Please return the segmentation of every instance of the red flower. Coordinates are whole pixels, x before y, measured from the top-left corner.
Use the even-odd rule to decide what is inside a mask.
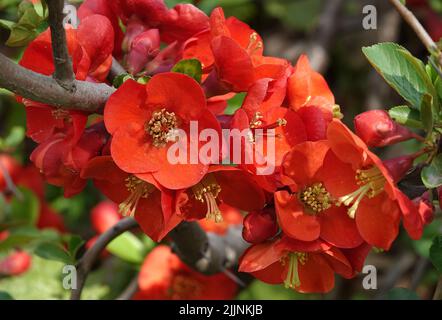
[[[114,202],[106,201],[102,201],[92,208],[90,217],[92,225],[95,231],[99,234],[103,233],[115,225],[121,219],[121,215],[118,212],[118,206]]]
[[[223,222],[223,217],[219,205],[223,203],[243,211],[251,211],[261,209],[265,203],[265,199],[263,191],[255,182],[252,175],[246,172],[233,167],[221,166],[211,166],[208,172],[201,181],[190,188],[180,191],[177,200],[176,208],[177,214],[185,219],[201,219],[205,217],[216,222]]]
[[[110,156],[101,156],[91,160],[83,170],[81,176],[84,178],[92,178],[96,187],[111,200],[119,205],[119,211],[124,215],[133,215],[145,233],[155,241],[159,241],[182,220],[172,212],[173,195],[159,186],[153,178],[151,174],[135,175],[127,173],[117,167]]]
[[[402,126],[393,121],[387,112],[383,110],[371,110],[357,115],[354,119],[355,133],[370,147],[382,147],[418,137],[417,135],[405,127]]]
[[[231,17],[226,20],[222,8],[215,8],[210,17],[210,30],[204,31],[200,33],[188,41],[184,50],[184,58],[196,58],[202,62],[206,74],[216,68],[216,75],[214,79],[209,79],[208,81],[221,82],[216,85],[210,84],[217,89],[208,90],[208,95],[211,96],[233,91],[238,92],[247,91],[252,84],[257,80],[263,78],[271,78],[276,79],[282,76],[288,65],[287,61],[280,59],[263,56],[263,45],[262,40],[258,34],[247,25],[233,17]]]
[[[275,236],[279,229],[276,219],[274,208],[264,208],[264,209],[256,211],[251,212],[245,217],[244,221],[244,225],[242,233],[243,238],[248,242],[255,244],[263,242]]]
[[[31,154],[31,159],[44,176],[46,181],[54,185],[64,187],[65,195],[67,197],[77,194],[85,187],[87,181],[80,177],[81,169],[85,167],[89,160],[99,155],[107,140],[107,134],[102,123],[98,123],[86,129],[82,135],[80,135],[83,130],[74,130],[74,132],[68,135],[62,133],[58,133],[39,145]]]
[[[168,159],[168,149],[176,140],[175,134],[177,129],[182,129],[189,137],[190,121],[198,121],[198,135],[204,128],[212,128],[220,132],[220,126],[213,114],[207,108],[205,98],[201,88],[195,80],[183,74],[175,73],[163,73],[154,76],[145,87],[131,80],[126,81],[110,98],[105,106],[104,117],[106,127],[113,137],[111,148],[111,154],[117,165],[125,171],[134,174],[151,173],[158,182],[165,187],[172,189],[177,189],[189,187],[199,182],[207,171],[209,166],[199,161],[194,164],[187,162],[183,164],[172,164]],[[190,140],[199,137],[191,137],[184,142],[190,151]],[[199,153],[202,143],[198,141],[198,150],[193,151]]]
[[[289,186],[293,192],[283,191],[275,192],[275,205],[279,223],[283,231],[292,238],[304,241],[313,241],[320,237],[335,246],[343,248],[351,248],[359,246],[363,241],[356,226],[356,222],[347,215],[347,208],[334,206],[334,199],[324,182],[328,180],[328,176],[332,175],[336,176],[336,169],[320,170],[326,165],[327,155],[330,150],[327,142],[323,141],[301,143],[295,146],[285,159],[283,165],[283,174],[291,180]]]
[[[337,273],[346,278],[354,277],[355,273],[349,261],[340,250],[322,241],[306,242],[301,242],[284,236],[274,241],[253,245],[245,252],[241,259],[240,264],[239,271],[251,273],[255,277],[262,281],[272,284],[284,283],[287,288],[291,288],[299,292],[308,293],[325,293],[330,291],[334,286],[334,275]]]
[[[337,204],[344,204],[348,209],[349,216],[354,218],[359,231],[363,239],[370,244],[387,250],[397,235],[400,218],[402,214],[404,227],[413,239],[419,239],[422,233],[422,221],[415,205],[397,187],[393,177],[387,168],[378,157],[369,151],[366,145],[343,124],[335,119],[329,126],[327,136],[331,151],[326,154],[322,171],[324,187],[338,200]]]
[[[161,245],[151,251],[146,258],[141,268],[138,280],[139,290],[134,298],[137,299],[160,300],[196,300],[212,300],[233,299],[237,290],[237,285],[223,273],[209,276],[203,275],[189,268],[173,253],[169,247]]]
[[[333,94],[330,90],[328,85],[324,78],[318,73],[311,69],[307,56],[303,55],[299,58],[293,72],[288,81],[287,95],[290,107],[296,111],[303,107],[310,106],[320,107],[328,118],[335,116],[340,116],[339,108],[335,104],[335,100]]]

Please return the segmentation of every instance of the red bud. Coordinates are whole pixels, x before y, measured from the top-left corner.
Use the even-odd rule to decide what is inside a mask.
[[[415,138],[417,135],[408,129],[398,124],[392,120],[387,112],[383,110],[372,110],[360,114],[355,117],[354,122],[355,130],[358,136],[370,147],[381,147],[393,144],[413,138]]]
[[[242,235],[245,240],[250,243],[259,243],[264,241],[274,236],[278,231],[278,226],[276,221],[276,217],[274,211],[270,209],[263,209],[265,210],[251,212],[245,217],[244,221],[244,225]]]
[[[384,166],[387,168],[394,181],[395,182],[399,182],[406,174],[411,168],[413,164],[415,157],[411,155],[407,155],[405,156],[401,156],[396,158],[390,159],[383,161]]]
[[[160,37],[158,29],[150,29],[150,30],[143,32],[134,38],[131,44],[127,58],[127,63],[128,69],[131,74],[136,74],[143,70],[147,63],[155,57],[159,53],[160,47]]]
[[[422,196],[417,198],[412,201],[417,205],[419,214],[424,225],[426,225],[432,222],[434,218],[434,213],[435,209],[433,205],[428,196],[428,192],[425,192]],[[441,193],[438,189],[439,197],[439,202]]]
[[[103,201],[94,207],[91,212],[91,220],[93,228],[100,234],[103,233],[113,226],[121,219],[121,215],[118,212],[118,207],[115,203],[108,201]]]
[[[31,256],[25,252],[21,251],[16,251],[0,261],[0,274],[7,275],[18,275],[23,273],[27,271],[31,264]]]

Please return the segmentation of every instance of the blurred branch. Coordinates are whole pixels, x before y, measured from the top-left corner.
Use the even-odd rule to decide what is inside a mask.
[[[173,250],[185,263],[197,271],[209,275],[218,273],[237,264],[238,260],[248,245],[242,238],[241,233],[241,227],[237,226],[229,228],[225,236],[222,237],[212,233],[207,233],[195,222],[183,222],[168,234],[173,241]]]
[[[89,272],[91,269],[94,263],[100,254],[110,242],[121,234],[138,226],[137,222],[132,218],[125,218],[121,220],[111,228],[99,236],[99,237],[92,247],[86,251],[86,252],[83,256],[79,261],[77,265],[77,288],[72,290],[71,295],[71,300],[79,300]]]
[[[6,189],[10,192],[20,200],[23,200],[23,195],[20,191],[16,186],[11,177],[8,171],[5,167],[1,161],[0,164],[0,172],[2,175],[6,184]]]
[[[328,52],[334,35],[337,29],[337,18],[344,1],[342,0],[328,0],[325,5],[319,20],[319,25],[315,33],[316,35],[310,45],[308,51],[312,68],[321,73],[326,70],[329,60]]]
[[[413,30],[419,38],[426,48],[429,53],[433,55],[433,54],[437,54],[437,57],[439,65],[442,66],[442,52],[440,52],[436,44],[428,33],[413,13],[403,4],[402,4],[400,0],[389,0],[392,4],[407,23]]]
[[[130,300],[138,290],[138,273],[136,273],[124,291],[118,296],[116,300]]]
[[[76,91],[72,92],[67,91],[58,84],[56,80],[51,77],[37,73],[18,65],[2,54],[0,52],[0,87],[7,89],[23,97],[39,102],[67,109],[72,109],[90,112],[96,111],[105,105],[106,101],[116,89],[103,83],[96,83],[74,80]]]
[[[66,35],[63,23],[64,16],[63,12],[64,4],[64,0],[48,0],[47,3],[49,12],[49,16],[48,20],[51,32],[53,58],[55,69],[53,76],[59,85],[70,92],[75,92],[76,89],[74,80],[75,80],[71,58],[70,58],[66,42]]]

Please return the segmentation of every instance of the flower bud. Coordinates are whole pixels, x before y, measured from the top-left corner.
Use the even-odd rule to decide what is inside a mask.
[[[120,214],[118,212],[118,207],[115,203],[108,201],[102,201],[92,209],[91,214],[91,219],[92,225],[95,231],[100,234],[103,233],[115,225],[121,218]]]
[[[28,270],[31,264],[31,256],[25,252],[21,251],[16,251],[0,261],[0,274],[5,275],[9,275],[9,276],[22,274]]]
[[[383,161],[384,166],[387,168],[394,181],[395,182],[399,182],[406,174],[411,168],[413,164],[415,157],[411,155],[404,155],[406,156],[401,156],[396,158],[390,159]]]
[[[357,115],[354,120],[354,124],[356,133],[369,147],[382,147],[417,137],[414,133],[408,129],[394,122],[386,111],[382,110],[371,110]]]
[[[273,209],[266,208],[260,211],[251,212],[245,217],[244,221],[244,225],[242,235],[245,240],[250,243],[259,243],[264,241],[274,236],[278,231],[278,226],[276,221],[276,217]]]
[[[431,201],[430,201],[428,192],[425,192],[422,196],[414,199],[413,202],[417,205],[418,209],[419,215],[424,225],[426,225],[432,222],[434,218],[434,210],[435,210],[434,206]],[[440,198],[440,191],[438,189],[439,196],[439,200]]]
[[[126,58],[127,62],[128,71],[132,74],[136,74],[143,70],[147,63],[155,57],[159,53],[160,47],[160,37],[158,29],[150,29],[150,30],[143,32],[134,38],[132,42],[128,53]]]

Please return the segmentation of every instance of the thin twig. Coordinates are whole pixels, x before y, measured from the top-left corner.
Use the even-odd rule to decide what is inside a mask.
[[[121,220],[111,228],[104,233],[100,235],[96,242],[94,244],[83,256],[79,261],[77,265],[77,284],[76,288],[72,290],[71,295],[71,300],[79,300],[89,272],[94,263],[102,251],[110,242],[121,234],[138,226],[138,223],[132,218],[126,218]]]
[[[67,109],[82,110],[80,111],[94,112],[103,107],[110,96],[116,89],[103,83],[96,83],[74,80],[76,88],[76,92],[70,92],[61,87],[53,78],[37,73],[18,65],[2,54],[0,52],[0,87],[7,89],[23,97],[39,102]]]
[[[11,192],[18,200],[23,200],[23,195],[19,189],[17,188],[10,175],[8,171],[3,164],[3,163],[0,162],[0,172],[3,176],[5,181],[7,190]]]
[[[112,59],[112,63],[111,68],[109,72],[108,79],[112,82],[114,78],[122,74],[127,73],[127,72],[117,60],[113,57]]]
[[[132,279],[128,285],[125,289],[116,299],[117,300],[130,300],[138,290],[138,273],[136,273],[136,274]]]
[[[407,23],[413,30],[419,38],[426,48],[428,52],[432,55],[437,53],[438,62],[441,67],[442,65],[442,54],[439,50],[436,44],[428,33],[413,13],[403,4],[402,4],[400,0],[389,0],[392,4],[400,14]]]
[[[442,277],[440,277],[438,283],[437,283],[435,291],[433,296],[433,300],[442,300]]]
[[[53,76],[59,85],[70,92],[75,92],[76,89],[74,80],[75,80],[72,63],[68,50],[66,40],[66,35],[63,23],[64,16],[63,12],[64,4],[64,0],[48,0],[47,2],[49,14],[48,20],[51,32],[53,58],[55,70]]]

